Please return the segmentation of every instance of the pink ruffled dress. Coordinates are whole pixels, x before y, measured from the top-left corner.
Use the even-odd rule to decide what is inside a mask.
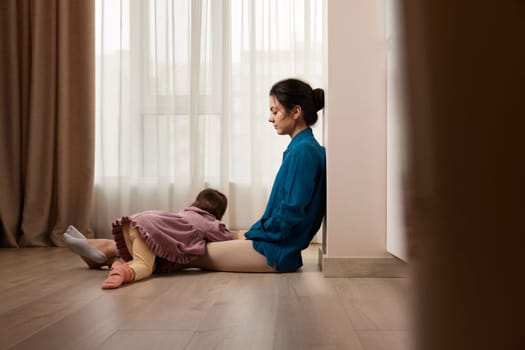
[[[130,216],[124,216],[112,224],[112,230],[120,257],[127,261],[133,258],[125,243],[122,229],[123,225],[129,225],[139,231],[146,245],[157,256],[155,272],[160,273],[173,271],[205,254],[207,242],[231,240],[233,238],[231,233],[225,225],[208,212],[196,207],[189,207],[179,212],[172,212],[153,210],[141,212]]]

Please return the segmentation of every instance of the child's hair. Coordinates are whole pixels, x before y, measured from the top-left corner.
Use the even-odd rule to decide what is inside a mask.
[[[208,212],[215,216],[219,220],[221,220],[226,210],[227,206],[227,199],[225,195],[218,191],[210,188],[207,188],[199,192],[195,200],[191,205],[192,206],[199,208]]]

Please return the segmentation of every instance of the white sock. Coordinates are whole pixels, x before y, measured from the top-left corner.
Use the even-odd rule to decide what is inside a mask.
[[[86,239],[86,237],[72,225],[69,225],[67,229],[66,228],[66,233],[70,235],[72,237],[77,238]]]
[[[107,262],[105,254],[100,251],[89,245],[85,236],[84,236],[77,230],[73,226],[69,226],[67,230],[63,235],[63,239],[66,244],[70,250],[79,255],[87,258],[91,260],[96,263],[100,263],[101,264]]]

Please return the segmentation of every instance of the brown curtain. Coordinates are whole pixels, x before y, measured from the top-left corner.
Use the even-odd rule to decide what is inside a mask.
[[[89,226],[91,217],[94,168],[94,0],[0,0],[0,239],[0,247],[13,247],[62,245],[62,234],[69,224],[73,224],[91,236]]]

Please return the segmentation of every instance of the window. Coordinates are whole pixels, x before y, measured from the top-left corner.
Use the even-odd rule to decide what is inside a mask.
[[[109,1],[97,0],[96,5],[96,72],[97,76],[95,197],[105,205],[125,206],[127,213],[151,208],[177,209],[188,204],[196,192],[205,186],[216,187],[231,196],[238,196],[237,201],[230,200],[230,218],[237,212],[248,222],[253,221],[261,214],[289,138],[277,136],[268,123],[268,92],[272,84],[281,79],[292,76],[302,78],[316,87],[323,85],[322,0],[193,0],[136,0]],[[322,132],[320,124],[314,131],[321,136]]]

